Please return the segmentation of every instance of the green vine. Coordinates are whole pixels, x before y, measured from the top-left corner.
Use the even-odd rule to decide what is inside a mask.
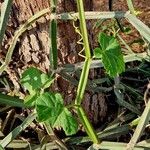
[[[77,107],[77,112],[86,131],[89,136],[93,142],[94,143],[99,143],[99,141],[98,137],[86,115],[81,105],[83,98],[85,90],[87,84],[89,71],[91,62],[91,56],[89,44],[87,32],[85,17],[83,2],[82,0],[77,0],[77,5],[79,14],[80,26],[82,36],[83,40],[83,44],[85,52],[85,61],[83,67],[83,68],[80,79],[77,91],[77,95],[75,101],[75,105],[79,105],[79,107]]]

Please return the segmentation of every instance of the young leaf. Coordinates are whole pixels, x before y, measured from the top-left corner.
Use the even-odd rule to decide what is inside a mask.
[[[125,65],[122,53],[121,52],[121,48],[119,44],[115,38],[110,36],[105,35],[107,34],[101,33],[100,32],[99,38],[100,48],[96,48],[94,51],[94,54],[96,58],[100,58],[100,53],[101,55],[102,61],[104,65],[104,69],[105,68],[107,73],[112,77],[114,77],[118,74],[122,73],[125,69]]]
[[[97,58],[101,58],[102,56],[101,49],[99,48],[95,48],[94,51],[94,57]]]
[[[71,135],[76,133],[78,129],[78,125],[76,120],[72,115],[70,111],[66,108],[64,107],[60,114],[56,117],[55,122],[53,122],[53,118],[51,118],[47,121],[54,127],[62,127],[66,134],[67,135]]]
[[[41,75],[42,89],[47,89],[45,88],[51,87],[49,86],[53,83],[54,79],[50,78],[47,74],[43,73]]]
[[[44,73],[43,73],[39,70],[33,67],[32,67],[28,69],[22,74],[21,84],[22,83],[24,87],[28,90],[31,95],[36,95],[34,94],[42,89],[48,88],[52,83],[53,81],[53,79],[49,77],[49,76]]]
[[[47,93],[43,93],[36,101],[36,109],[38,116],[38,120],[43,122],[44,121],[48,121],[48,123],[50,123],[52,127],[62,127],[67,135],[75,134],[77,132],[78,126],[76,121],[72,115],[68,110],[68,109],[64,107],[63,102],[62,96],[60,94],[56,93],[56,94],[48,92]]]
[[[33,67],[32,67],[28,69],[22,74],[21,84],[28,90],[30,94],[33,94],[33,92],[42,87],[41,74],[40,70],[37,69]]]
[[[36,108],[38,116],[39,121],[45,121],[51,117],[53,122],[55,122],[55,121],[60,113],[62,112],[64,106],[63,105],[63,100],[60,94],[56,93],[56,94],[48,92],[47,92],[45,93],[44,93],[37,98],[36,103]]]
[[[30,107],[36,106],[35,105],[37,97],[38,98],[37,94],[33,95],[29,95],[25,97],[25,101],[24,102],[25,106]]]

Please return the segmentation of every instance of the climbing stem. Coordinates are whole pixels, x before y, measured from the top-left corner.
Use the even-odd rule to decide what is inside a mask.
[[[87,83],[89,71],[91,62],[91,59],[85,59],[84,66],[83,64],[83,69],[81,74],[79,83],[77,91],[77,95],[75,100],[75,104],[77,105],[81,105],[81,104],[84,94]]]
[[[83,2],[82,0],[77,0],[77,4],[79,15],[80,27],[83,40],[83,44],[85,52],[85,59],[81,75],[77,91],[77,93],[75,101],[75,105],[77,105],[80,107],[76,107],[77,112],[80,119],[88,135],[94,143],[99,143],[99,141],[98,137],[86,115],[81,105],[85,91],[86,85],[87,85],[88,77],[91,61],[91,56],[89,44],[87,31],[85,17]]]
[[[94,129],[87,116],[82,107],[81,106],[77,108],[77,110],[78,116],[79,116],[82,123],[89,137],[90,138],[92,138],[90,139],[94,142],[93,143],[97,144],[101,143],[100,142],[96,133]]]
[[[83,38],[84,45],[85,49],[85,52],[86,58],[91,58],[91,56],[89,44],[88,38],[86,25],[85,16],[84,8],[83,4],[83,0],[77,0],[77,4],[79,15],[80,23],[80,27]]]

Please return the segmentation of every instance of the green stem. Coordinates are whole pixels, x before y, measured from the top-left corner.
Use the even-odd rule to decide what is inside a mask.
[[[86,58],[91,58],[91,56],[89,44],[87,32],[86,22],[85,19],[85,15],[83,3],[83,0],[77,0],[77,5],[79,13],[80,23],[81,32],[83,37],[83,41],[85,48],[85,52]]]
[[[85,15],[84,11],[83,2],[82,0],[77,0],[78,11],[79,13],[80,26],[81,32],[83,39],[84,46],[85,50],[85,60],[83,68],[80,79],[77,91],[77,95],[75,101],[75,105],[79,105],[80,106],[76,108],[78,115],[88,135],[94,143],[99,143],[99,140],[97,135],[94,130],[94,129],[91,124],[86,115],[81,105],[85,90],[87,84],[89,71],[91,62],[91,56],[89,44],[86,25],[85,19]]]
[[[89,69],[90,69],[91,59],[86,59],[84,63],[83,68],[80,79],[77,91],[77,95],[75,100],[75,104],[77,105],[81,105],[81,104],[84,94],[88,79]]]
[[[101,143],[100,142],[98,138],[98,136],[94,130],[94,129],[87,116],[84,111],[82,107],[81,106],[77,108],[77,110],[78,116],[79,116],[86,131],[89,137],[90,138],[92,138],[90,139],[94,142],[93,143],[97,144]]]
[[[57,61],[58,63],[57,58],[58,53],[57,50],[57,21],[54,16],[53,18],[52,16],[50,23],[49,31],[50,43],[50,67],[52,68],[49,68],[53,70],[57,69]],[[51,15],[55,16],[56,14],[56,8],[57,0],[50,0],[51,11]]]

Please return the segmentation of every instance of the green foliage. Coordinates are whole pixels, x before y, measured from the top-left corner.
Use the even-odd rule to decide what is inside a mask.
[[[63,108],[58,115],[59,116],[50,117],[48,121],[52,126],[53,127],[62,127],[65,132],[67,135],[71,135],[76,133],[78,129],[78,125],[76,120],[72,115],[70,111],[65,107],[63,107]]]
[[[94,56],[95,58],[99,58],[102,59],[103,65],[104,63],[104,68],[105,68],[107,73],[112,77],[114,77],[118,74],[122,73],[125,69],[125,65],[122,53],[121,52],[121,48],[119,44],[115,38],[116,37],[105,35],[107,34],[101,33],[100,33],[98,38],[98,42],[99,42],[100,46],[101,47],[94,49]]]
[[[41,71],[33,67],[32,67],[28,69],[22,74],[21,84],[28,90],[31,95],[35,95],[34,94],[42,89],[43,90],[47,88],[52,84],[53,80],[52,78],[48,77],[49,76],[43,73],[41,73]]]
[[[32,67],[28,69],[22,74],[21,84],[28,90],[30,94],[32,94],[36,91],[40,89],[42,85],[41,76],[41,75],[40,71],[35,68]]]
[[[50,126],[55,127],[62,127],[67,135],[71,135],[77,132],[78,127],[76,119],[72,115],[67,106],[64,105],[63,98],[59,93],[47,92],[43,91],[46,89],[53,83],[53,79],[46,74],[40,71],[35,68],[31,67],[23,73],[22,77],[21,82],[25,89],[27,89],[29,93],[25,99],[25,105],[29,107],[35,107],[37,115],[38,120],[41,122],[49,123]],[[86,115],[83,110],[81,105],[86,87],[88,79],[89,71],[92,59],[89,46],[87,29],[85,19],[84,9],[82,0],[77,0],[77,6],[79,14],[78,18],[80,22],[81,33],[83,40],[83,47],[85,55],[85,60],[77,91],[77,95],[75,101],[75,105],[70,106],[76,106],[77,113],[87,133],[94,143],[99,143],[99,140]],[[19,37],[29,28],[32,23],[45,14],[51,10],[51,14],[50,29],[50,37],[51,43],[50,56],[51,66],[52,70],[57,69],[57,24],[56,5],[57,0],[50,0],[51,9],[48,8],[31,17],[30,19],[17,30],[8,50],[5,60],[0,67],[0,74],[6,69],[11,60],[12,56],[14,50]],[[99,43],[99,47],[94,50],[94,54],[95,58],[99,58],[103,63],[107,73],[112,77],[114,77],[121,73],[125,70],[125,65],[121,51],[121,48],[115,37],[109,36],[101,32],[98,39]],[[102,13],[102,16],[97,18],[113,18],[118,16],[120,18],[125,17],[140,33],[149,43],[150,39],[150,30],[145,24],[135,17],[136,12],[133,7],[132,0],[127,0],[129,9],[132,14],[128,13],[122,14],[114,12],[112,14],[108,13]],[[150,102],[146,107],[131,141],[131,146],[129,142],[129,147],[134,147],[138,139],[141,135],[148,121],[150,110]],[[0,34],[0,44],[2,43],[10,11],[12,0],[5,0],[1,9]],[[36,114],[31,115],[21,125],[14,130],[1,142],[0,149],[4,147],[20,133],[24,129],[36,118]],[[0,94],[0,99],[2,104],[8,104],[11,106],[25,107],[21,100],[17,98],[13,98]],[[125,127],[121,126],[121,127],[109,132],[105,130],[103,134],[99,134],[99,138],[112,135],[112,133],[118,136],[119,134],[121,135],[123,131],[128,131],[130,127],[125,125]],[[117,149],[121,149],[126,147],[126,144],[118,145],[118,142],[115,146],[114,143],[106,143],[102,143],[100,148],[104,149],[104,147],[108,149]],[[101,29],[109,32],[108,27],[114,27],[114,23],[110,23],[109,26],[103,26]],[[134,110],[127,102],[123,104],[122,100],[122,106],[127,107],[128,105],[128,109],[134,112]],[[131,31],[128,27],[124,31],[127,35]],[[111,11],[112,3],[113,1],[109,1],[109,6]],[[67,13],[68,18],[70,17],[70,13]],[[116,35],[118,31],[114,31]],[[139,59],[138,60],[143,58],[136,57]],[[121,106],[121,99],[119,104]],[[74,64],[77,66],[80,64]],[[117,22],[119,26],[120,23]]]
[[[36,100],[38,96],[38,94],[36,92],[35,94],[29,95],[26,96],[24,100],[24,103],[26,107],[34,107],[36,102]]]
[[[56,93],[56,94],[48,92],[41,94],[40,97],[37,98],[36,103],[36,108],[38,115],[39,122],[40,121],[45,121],[51,117],[52,124],[54,121],[55,123],[55,121],[59,115],[62,111],[64,106],[63,105],[63,100],[60,94]]]
[[[66,134],[67,135],[71,135],[76,133],[78,128],[78,125],[76,120],[72,115],[70,111],[64,105],[62,96],[58,93],[48,92],[44,92],[44,89],[48,88],[52,83],[53,81],[53,79],[47,75],[43,73],[39,70],[35,68],[32,67],[28,69],[22,74],[22,77],[21,82],[24,87],[25,88],[29,91],[30,95],[26,96],[25,101],[25,105],[27,105],[29,107],[35,107],[37,113],[38,119],[40,122],[44,122],[46,121],[53,127],[58,127],[58,126],[63,128]]]

